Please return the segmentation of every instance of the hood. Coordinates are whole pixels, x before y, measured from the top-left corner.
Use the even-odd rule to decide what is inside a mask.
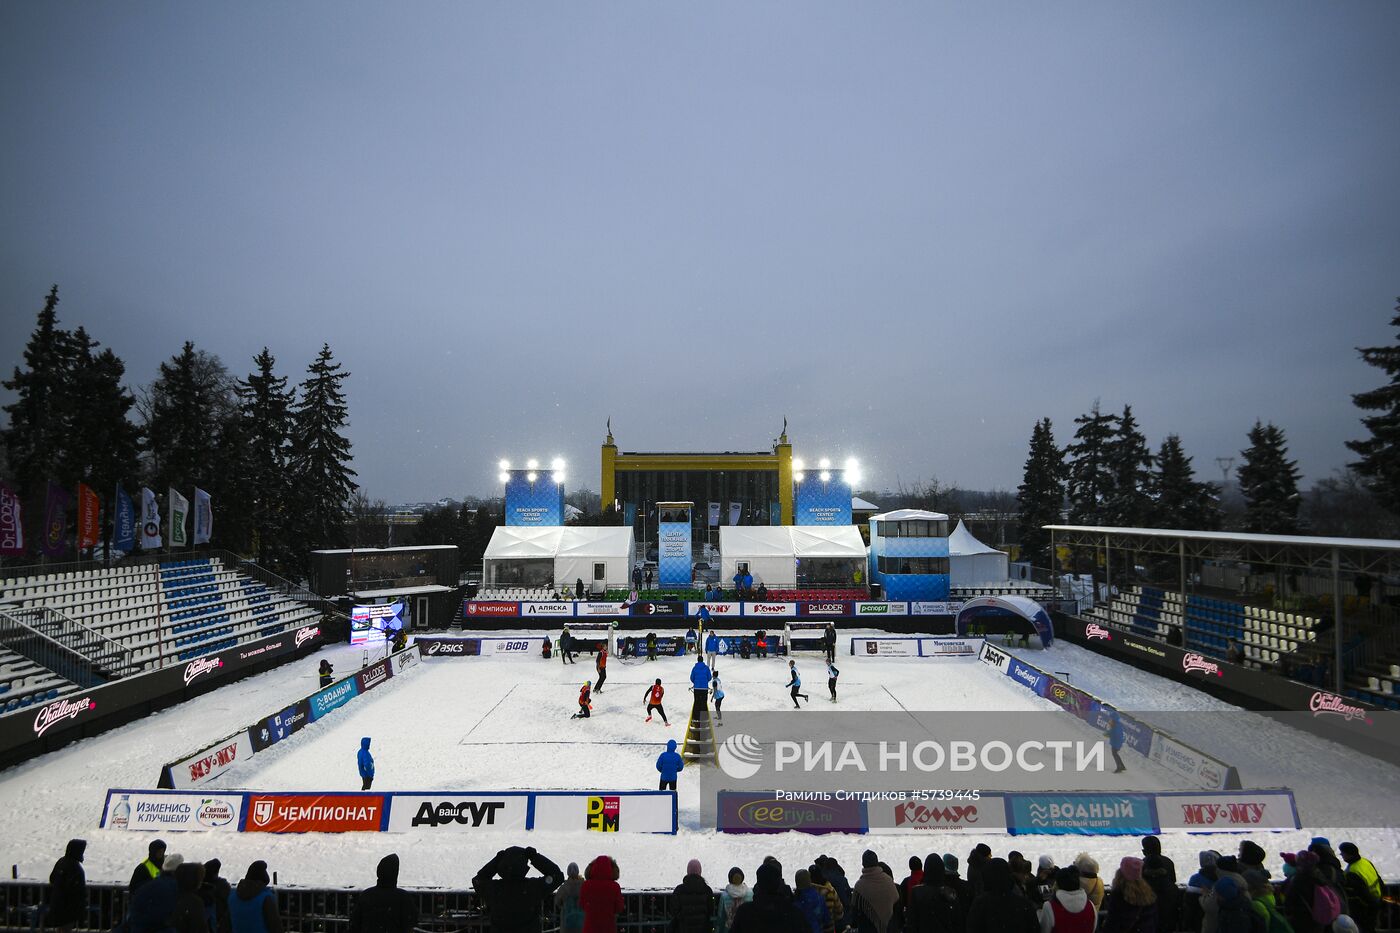
[[[943,886],[945,879],[945,868],[943,858],[936,854],[931,854],[924,860],[921,884],[932,886]]]
[[[608,856],[600,855],[588,865],[587,875],[591,880],[616,881],[618,876],[618,872],[613,862]]]
[[[782,880],[781,864],[775,860],[766,861],[756,870],[756,882],[754,888],[756,894],[771,894],[782,893],[786,887]]]
[[[376,870],[377,886],[392,888],[397,886],[399,871],[399,857],[392,853],[383,858],[378,864]]]
[[[1010,891],[1012,887],[1012,876],[1008,862],[1000,858],[994,858],[987,861],[981,872],[981,878],[984,889],[989,893],[998,894]]]
[[[673,740],[668,740],[666,748],[667,752],[676,752],[677,744],[676,740],[672,739]]]
[[[197,891],[203,879],[203,864],[198,862],[187,862],[181,864],[176,870],[176,879],[179,890],[186,893],[192,893]]]
[[[65,852],[65,856],[79,862],[83,861],[85,851],[87,843],[84,839],[73,839],[68,842]]]
[[[371,737],[363,737],[360,742],[360,746],[362,750],[369,750],[371,742]]]
[[[260,860],[254,862],[250,865],[244,878],[238,883],[236,891],[238,897],[242,900],[250,900],[270,884],[266,862]]]
[[[1214,890],[1219,900],[1223,903],[1229,905],[1240,899],[1241,889],[1238,883],[1231,877],[1223,877],[1217,883]]]
[[[215,858],[204,863],[204,878],[206,882],[210,882],[220,880],[221,862],[219,859]]]
[[[1199,853],[1199,866],[1203,869],[1214,867],[1219,859],[1219,853],[1214,850],[1204,850]]]
[[[513,846],[501,851],[496,858],[497,871],[502,880],[521,880],[527,875],[529,868],[529,856],[525,849],[517,846]]]
[[[1055,891],[1055,897],[1068,913],[1076,914],[1084,910],[1088,902],[1088,894],[1082,889],[1074,890],[1059,890]]]
[[[1257,844],[1248,840],[1240,843],[1239,856],[1240,860],[1251,864],[1262,865],[1266,857],[1265,850]]]
[[[1161,846],[1160,839],[1152,834],[1143,838],[1141,845],[1144,855],[1161,855]]]

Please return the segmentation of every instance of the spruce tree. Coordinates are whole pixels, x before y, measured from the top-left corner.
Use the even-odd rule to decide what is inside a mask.
[[[141,430],[130,418],[136,400],[123,383],[126,365],[109,349],[97,350],[98,346],[80,326],[71,337],[72,367],[69,383],[73,397],[67,448],[64,452],[65,467],[60,471],[69,483],[84,482],[95,490],[103,503],[104,541],[110,536],[115,486],[122,482],[129,494],[137,480],[141,447]]]
[[[1090,413],[1075,418],[1077,427],[1073,442],[1065,449],[1069,459],[1067,477],[1067,491],[1070,507],[1070,519],[1073,524],[1088,525],[1101,525],[1106,523],[1108,503],[1115,489],[1115,478],[1110,457],[1110,448],[1116,432],[1116,417],[1101,413],[1097,399]]]
[[[275,569],[288,563],[291,558],[286,531],[290,483],[288,471],[293,395],[287,386],[287,377],[276,375],[274,355],[266,347],[253,359],[257,370],[238,382],[235,390],[239,400],[239,424],[243,444],[241,461],[246,482],[243,506],[248,513],[250,550],[257,561]]]
[[[1266,534],[1295,534],[1301,499],[1298,489],[1299,472],[1295,461],[1289,460],[1284,432],[1273,424],[1257,421],[1248,436],[1251,445],[1242,452],[1243,461],[1237,473],[1246,508],[1246,530]]]
[[[197,349],[187,340],[179,353],[160,365],[158,378],[147,390],[145,410],[150,463],[149,478],[152,490],[162,497],[168,487],[175,487],[188,498],[191,486],[197,485],[210,491],[217,486],[216,474],[227,467],[216,458],[221,432],[234,410],[233,386],[226,369],[218,357]]]
[[[1352,396],[1354,404],[1364,411],[1376,413],[1361,419],[1370,436],[1364,440],[1348,441],[1346,446],[1361,458],[1349,466],[1363,477],[1381,505],[1391,512],[1400,514],[1400,339],[1391,345],[1357,349],[1364,361],[1384,372],[1390,381],[1378,388]],[[1400,297],[1390,324],[1400,329]]]
[[[1152,458],[1144,436],[1138,428],[1130,405],[1125,405],[1123,413],[1117,420],[1116,430],[1109,444],[1107,458],[1112,477],[1113,486],[1104,510],[1105,523],[1123,527],[1139,527],[1149,524],[1152,512],[1150,495]]]
[[[1047,417],[1036,423],[1032,433],[1022,481],[1017,491],[1019,511],[1019,535],[1021,559],[1040,567],[1051,567],[1049,550],[1050,535],[1043,526],[1060,522],[1065,490],[1064,478],[1065,470],[1062,454],[1054,440],[1051,420]]]
[[[49,292],[24,352],[25,369],[15,368],[11,379],[3,381],[4,387],[15,394],[15,400],[3,407],[9,418],[3,436],[7,462],[14,482],[23,497],[26,541],[37,542],[43,521],[43,504],[48,481],[62,479],[56,475],[68,433],[71,393],[67,391],[69,347],[70,335],[57,327],[58,290],[55,284]]]
[[[348,411],[342,385],[348,375],[333,359],[329,345],[324,343],[317,359],[310,364],[292,419],[293,426],[289,469],[292,479],[291,510],[294,515],[295,539],[291,542],[297,555],[303,555],[312,549],[337,546],[347,539],[350,501],[358,487],[352,478],[357,475],[350,465],[352,460],[349,440],[341,433],[348,422]]]
[[[1219,491],[1215,484],[1196,481],[1191,458],[1185,453],[1177,434],[1169,434],[1164,440],[1156,457],[1156,469],[1151,478],[1151,495],[1153,511],[1153,523],[1156,527],[1183,530],[1216,530],[1219,526]]]

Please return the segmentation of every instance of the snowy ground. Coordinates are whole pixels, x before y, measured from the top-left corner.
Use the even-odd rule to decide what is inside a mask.
[[[646,789],[655,788],[654,758],[667,737],[683,738],[689,658],[610,664],[608,681],[589,722],[569,722],[580,682],[593,677],[590,657],[571,667],[534,658],[431,659],[221,777],[219,786],[263,790],[358,790],[353,758],[361,736],[373,736],[378,768],[375,790]],[[86,866],[92,880],[125,880],[145,850],[146,835],[96,829],[107,787],[154,787],[161,765],[315,690],[315,660],[328,655],[342,673],[359,664],[360,650],[342,646],[239,683],[0,774],[0,859],[17,866],[19,877],[43,878],[70,836],[90,839]],[[681,834],[677,837],[536,832],[527,841],[562,864],[609,853],[619,861],[625,888],[673,887],[690,857],[700,858],[710,879],[721,879],[732,864],[751,872],[765,854],[777,854],[789,872],[825,852],[854,869],[864,848],[873,847],[897,870],[911,854],[950,850],[961,858],[981,840],[1001,854],[1012,848],[1065,861],[1086,848],[1107,868],[1137,848],[1135,839],[979,836],[954,833],[901,837],[728,836],[700,829],[697,782],[685,774],[680,784]],[[1233,708],[1208,696],[1063,643],[1048,652],[1026,652],[1028,662],[1069,674],[1072,682],[1128,710],[1229,712],[1233,715],[1192,718],[1199,734],[1184,734],[1181,716],[1169,720],[1180,738],[1239,766],[1246,786],[1290,786],[1327,781],[1339,798],[1360,799],[1400,784],[1400,772],[1350,750]],[[171,849],[189,858],[221,858],[232,876],[257,857],[267,859],[282,883],[360,886],[372,882],[375,862],[390,850],[401,854],[404,884],[462,886],[497,849],[527,840],[489,829],[471,834],[302,836],[171,833]],[[846,657],[841,657],[841,710],[1050,710],[1056,708],[975,661]],[[1386,876],[1400,874],[1400,829],[1325,830],[1325,806],[1299,799],[1306,830],[1259,840],[1272,855],[1305,846],[1314,833],[1356,840]],[[785,661],[725,662],[726,711],[790,709],[785,689]],[[1203,848],[1235,851],[1242,836],[1168,834],[1163,848],[1186,870]],[[668,685],[672,727],[642,721],[642,692],[655,676]],[[818,658],[800,660],[815,700],[825,692]],[[817,716],[832,706],[820,698],[806,715]],[[1139,772],[1130,787],[1149,787]]]

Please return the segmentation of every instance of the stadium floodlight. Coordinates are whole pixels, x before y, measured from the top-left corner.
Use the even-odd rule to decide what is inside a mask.
[[[805,464],[803,460],[799,458],[794,458],[792,462],[792,468],[795,473],[799,474],[803,472],[805,468]]]
[[[819,460],[818,465],[821,470],[829,470],[831,463],[830,459],[824,457]]]
[[[829,482],[831,477],[831,473],[827,470],[823,470],[820,474],[820,478],[823,483]]]
[[[503,472],[511,470],[510,464],[509,460],[503,459],[500,460],[498,465],[500,470]]]
[[[805,478],[805,474],[801,472],[797,472],[793,474],[793,480],[798,483],[802,483]]]
[[[862,477],[858,469],[849,469],[844,472],[843,478],[847,485],[854,486],[861,482]]]
[[[551,463],[551,470],[555,472],[562,472],[565,468],[566,465],[564,459],[560,457],[555,457]]]
[[[859,464],[855,457],[848,457],[844,463],[844,469],[849,472],[858,470]]]
[[[507,484],[510,479],[510,475],[508,472],[502,471],[498,476],[499,481],[503,484]]]
[[[527,469],[533,471],[539,469],[539,464],[537,459],[532,458],[528,460],[526,465]]]
[[[537,473],[532,471],[532,472],[527,473],[527,481],[532,484],[536,482],[538,477]]]
[[[565,479],[565,473],[561,470],[556,470],[551,475],[552,481],[557,485],[562,485]]]

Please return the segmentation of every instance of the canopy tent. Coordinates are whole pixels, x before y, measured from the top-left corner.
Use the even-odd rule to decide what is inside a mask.
[[[839,585],[851,585],[863,579],[866,551],[860,531],[853,525],[831,527],[817,526],[720,526],[721,583],[732,579],[740,562],[746,563],[756,585],[762,583],[769,588],[791,588],[800,583]]]
[[[917,509],[899,509],[871,516],[872,521],[939,521],[946,522],[950,516],[943,513]]]
[[[958,636],[965,637],[972,626],[976,626],[981,634],[1018,634],[1039,636],[1041,648],[1048,648],[1053,642],[1053,625],[1047,612],[1040,604],[1026,597],[1016,596],[991,596],[975,598],[964,602],[956,618],[955,629]]]
[[[630,574],[636,555],[631,529],[619,527],[552,526],[548,527],[502,526],[495,529],[483,556],[483,581],[490,586],[543,586],[571,588],[581,578],[591,590],[629,587]],[[595,575],[595,565],[602,564],[602,579]]]
[[[950,562],[950,585],[954,587],[1006,583],[1009,579],[1007,554],[983,543],[970,532],[963,521],[961,519],[949,536],[948,542]]]

